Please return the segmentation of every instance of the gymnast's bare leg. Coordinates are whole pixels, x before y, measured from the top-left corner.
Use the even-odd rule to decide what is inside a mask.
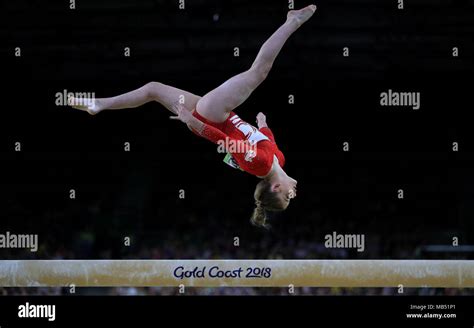
[[[193,111],[196,107],[197,103],[201,97],[186,91],[158,82],[151,82],[135,90],[114,97],[90,99],[78,99],[76,98],[68,99],[70,105],[75,108],[86,111],[93,116],[103,110],[109,110],[131,108],[135,108],[152,101],[158,102],[169,110],[174,113],[173,105],[179,103],[187,109]]]
[[[197,110],[199,114],[211,121],[216,122],[222,122],[226,120],[230,112],[243,103],[251,94],[266,78],[270,71],[277,56],[285,43],[294,32],[313,15],[316,10],[316,5],[311,5],[299,10],[293,10],[288,12],[286,22],[276,30],[273,34],[262,46],[257,56],[250,69],[231,78],[215,89],[203,96],[197,103]]]
[[[304,23],[313,15],[316,9],[315,4],[299,10],[293,10],[288,12],[286,21],[272,35],[262,46],[250,69],[231,78],[215,89],[208,93],[202,98],[189,92],[182,90],[157,82],[151,82],[135,90],[114,97],[93,99],[68,99],[69,104],[75,108],[86,111],[93,115],[107,109],[135,108],[152,101],[156,101],[160,103],[176,115],[174,107],[178,102],[189,111],[197,110],[204,117],[215,122],[222,122],[226,120],[230,112],[244,102],[250,95],[265,79],[270,71],[277,56],[288,38]]]

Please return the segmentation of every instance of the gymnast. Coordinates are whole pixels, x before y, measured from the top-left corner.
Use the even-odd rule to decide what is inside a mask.
[[[295,197],[297,181],[286,174],[284,170],[285,158],[276,143],[273,134],[267,125],[265,114],[259,113],[256,119],[258,129],[240,119],[233,110],[243,103],[260,84],[266,79],[278,54],[289,37],[314,14],[317,6],[311,5],[302,9],[289,11],[285,23],[279,27],[263,45],[251,67],[246,71],[231,78],[215,89],[201,97],[180,89],[157,82],[151,82],[133,91],[113,97],[84,100],[73,98],[67,100],[71,106],[94,115],[103,110],[111,109],[135,108],[151,101],[159,102],[175,115],[169,118],[184,122],[194,133],[215,143],[220,143],[224,141],[237,143],[241,151],[229,153],[225,160],[228,164],[263,179],[257,184],[254,195],[256,205],[250,221],[257,226],[268,227],[266,211],[281,211],[287,208],[291,199]]]

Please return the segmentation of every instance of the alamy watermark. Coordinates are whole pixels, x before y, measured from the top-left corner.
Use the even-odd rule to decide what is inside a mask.
[[[95,92],[69,92],[65,89],[60,92],[56,92],[55,97],[55,106],[77,106],[94,107],[95,99]]]
[[[220,140],[216,143],[219,145],[217,149],[218,153],[226,153],[237,154],[235,153],[245,154],[245,160],[251,162],[253,158],[255,158],[257,154],[257,143],[252,143],[247,140],[242,140],[232,139],[227,136],[224,140]]]
[[[325,244],[324,244],[326,248],[356,248],[358,252],[363,252],[365,249],[365,234],[339,234],[335,231],[333,231],[332,234],[325,235]]]
[[[26,302],[26,303],[18,306],[18,318],[45,318],[49,321],[55,321],[56,316],[55,305],[37,305]]]
[[[8,231],[3,234],[0,234],[0,248],[11,249],[30,249],[31,252],[36,252],[38,249],[38,235],[34,234],[13,234]]]
[[[380,106],[401,106],[412,107],[412,109],[417,110],[421,107],[420,100],[421,102],[420,92],[401,92],[393,91],[390,89],[385,92],[380,92]]]

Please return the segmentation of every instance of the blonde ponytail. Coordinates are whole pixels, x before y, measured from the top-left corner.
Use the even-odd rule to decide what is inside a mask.
[[[251,223],[256,226],[268,229],[270,228],[269,224],[267,222],[266,212],[261,202],[257,200],[255,203],[256,206],[253,212],[251,219]]]

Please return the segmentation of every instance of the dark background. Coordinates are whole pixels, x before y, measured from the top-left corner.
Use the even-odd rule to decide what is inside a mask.
[[[290,38],[277,59],[268,78],[236,112],[252,124],[258,111],[263,111],[287,160],[285,171],[298,180],[298,196],[287,210],[272,217],[270,232],[249,225],[256,178],[227,166],[212,144],[195,136],[182,124],[168,119],[169,112],[156,102],[137,109],[103,112],[95,117],[67,107],[55,107],[55,92],[95,92],[97,97],[107,97],[126,92],[154,80],[202,95],[250,66],[261,45],[286,18],[287,1],[186,1],[186,10],[178,10],[178,1],[77,1],[75,10],[70,10],[68,1],[51,2],[18,0],[0,3],[1,75],[3,81],[0,126],[0,232],[39,233],[39,252],[0,250],[0,258],[470,258],[473,254],[450,248],[453,237],[458,237],[460,245],[474,244],[474,171],[474,142],[471,131],[474,12],[474,1],[405,1],[405,10],[397,10],[397,1],[319,1],[316,15]],[[366,234],[366,252],[325,249],[324,236],[333,232]],[[421,92],[421,108],[416,111],[406,107],[380,107],[380,93],[388,90]],[[447,252],[426,252],[426,245],[445,244]],[[22,152],[14,152],[14,142],[22,142]],[[350,152],[342,152],[342,142],[350,142]],[[404,189],[405,199],[397,200],[397,189]],[[132,237],[132,246],[124,247],[123,238]],[[350,57],[342,57],[343,47],[350,47]],[[131,152],[123,152],[124,142],[131,142]],[[14,47],[21,47],[21,58],[14,57]],[[295,95],[295,105],[288,105],[288,94]],[[459,47],[459,57],[452,57],[452,47]],[[76,190],[76,200],[69,199],[69,189]],[[240,247],[233,247],[233,237],[240,237]],[[124,47],[131,48],[131,57],[124,57]],[[460,152],[451,151],[455,140],[460,146]],[[296,1],[296,9],[312,3]],[[240,47],[240,57],[234,57],[234,47]],[[180,189],[185,190],[185,199],[178,199]]]

